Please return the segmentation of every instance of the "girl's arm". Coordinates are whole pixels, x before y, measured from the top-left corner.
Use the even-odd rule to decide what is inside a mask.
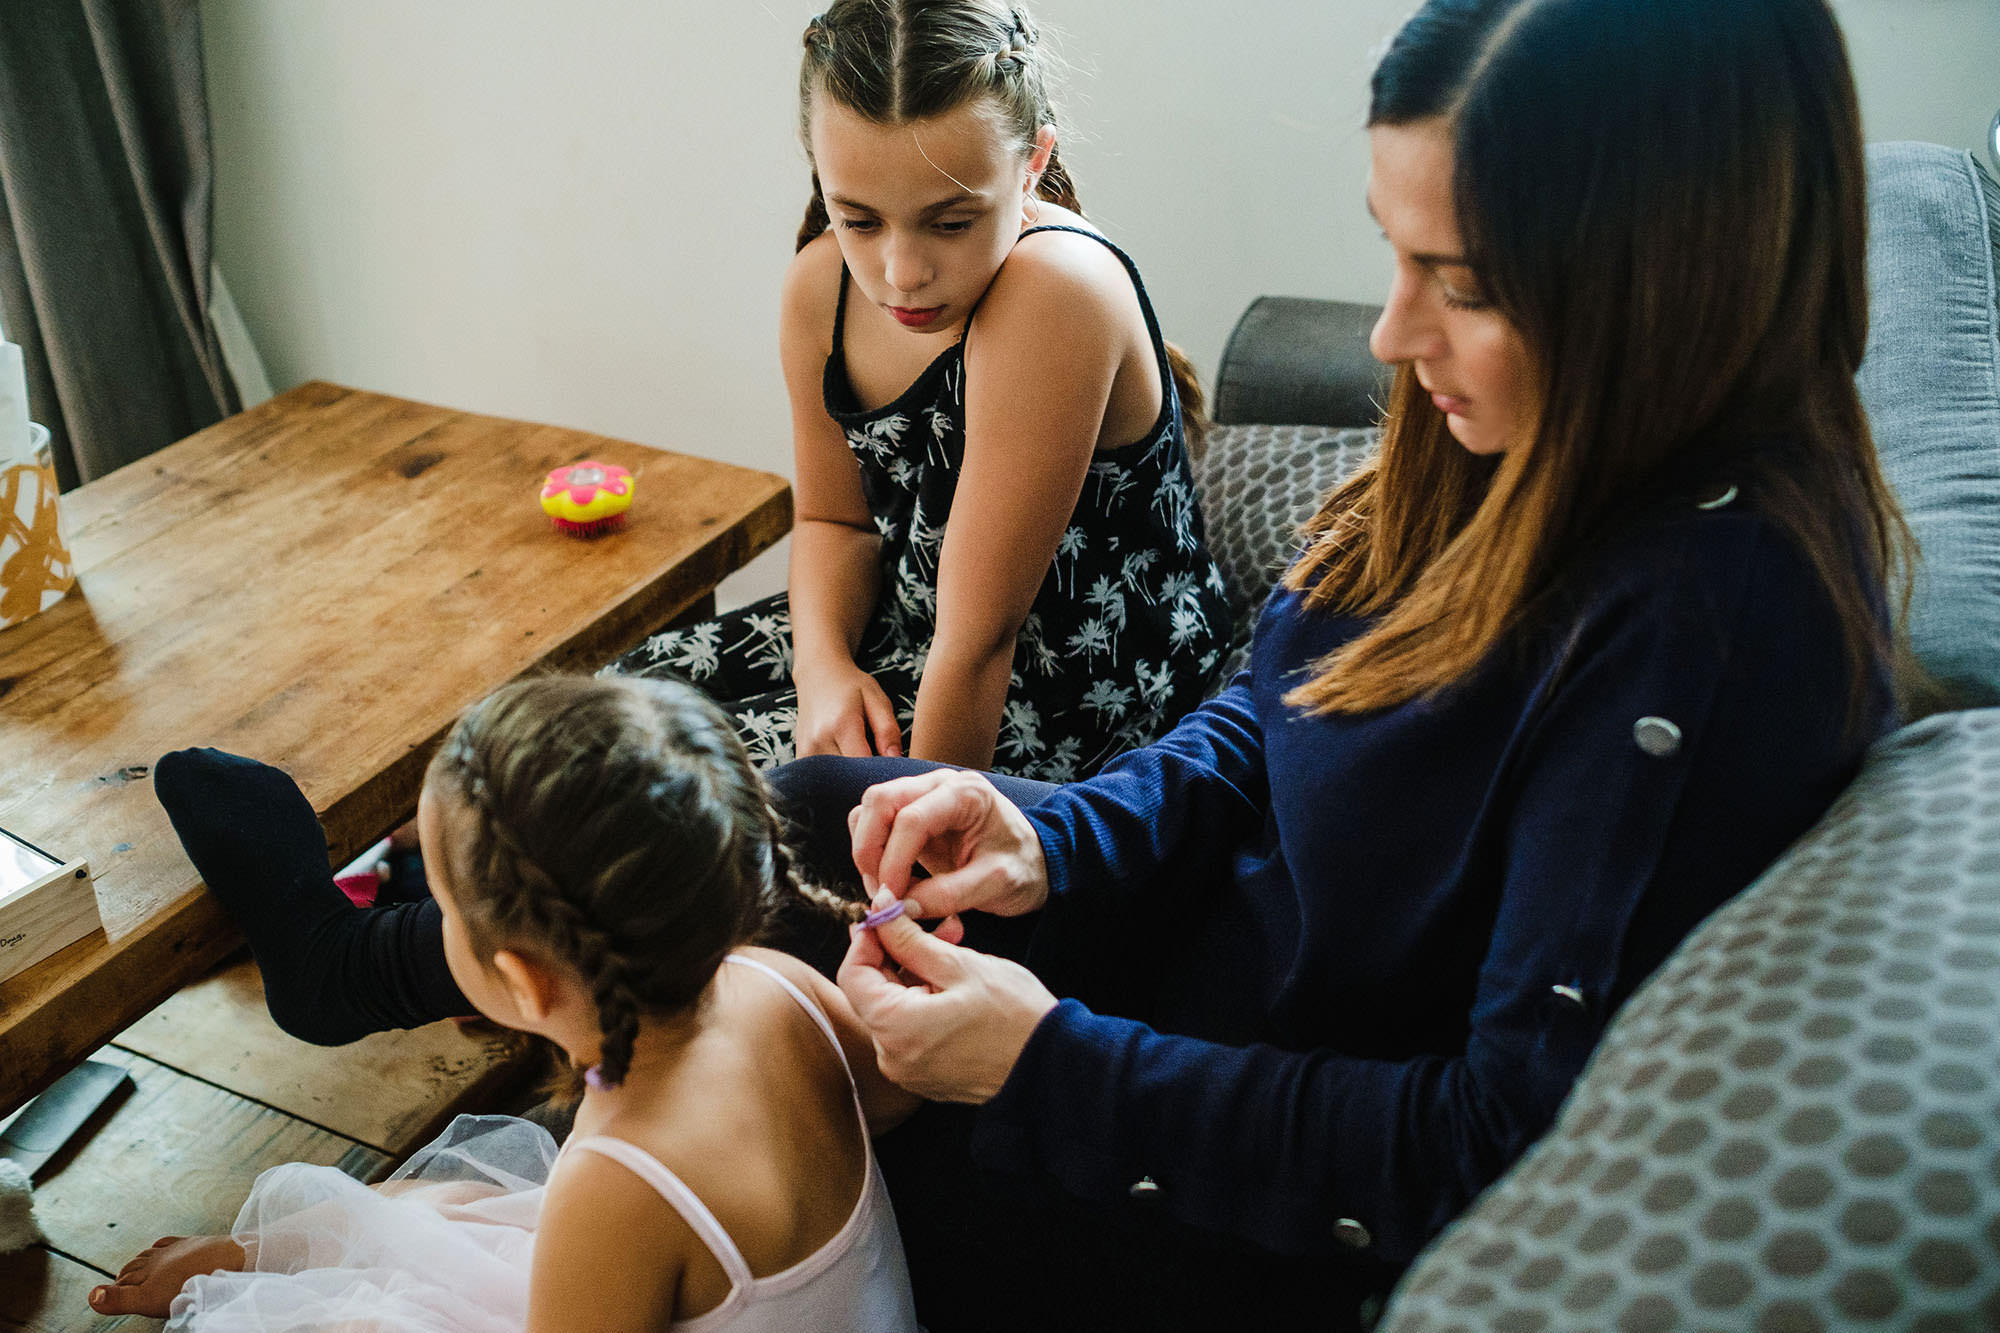
[[[910,754],[981,769],[992,766],[1010,677],[1015,642],[1071,518],[1102,429],[1114,381],[1135,326],[1144,329],[1129,277],[1112,252],[1088,238],[1051,232],[1018,244],[990,287],[966,342],[967,444],[939,561],[937,630],[919,686]]]
[[[701,1243],[677,1212],[626,1167],[594,1153],[582,1152],[568,1156],[549,1183],[532,1252],[527,1333],[552,1333],[583,1328],[608,1333],[651,1331],[670,1324],[687,1259]]]
[[[791,539],[789,590],[794,650],[793,674],[800,701],[794,741],[798,755],[833,753],[855,756],[902,753],[900,729],[887,694],[853,659],[877,594],[880,540],[861,489],[859,469],[841,430],[825,411],[822,392],[824,364],[829,353],[840,262],[838,247],[829,236],[807,246],[795,257],[785,280],[780,321],[780,351],[792,412],[796,477],[796,520]]]

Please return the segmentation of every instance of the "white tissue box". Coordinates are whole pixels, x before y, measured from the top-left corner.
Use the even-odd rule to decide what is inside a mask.
[[[89,870],[82,860],[64,861],[0,828],[0,982],[16,974],[102,927]]]

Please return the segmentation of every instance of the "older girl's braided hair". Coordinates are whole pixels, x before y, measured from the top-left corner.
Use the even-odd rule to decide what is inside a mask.
[[[473,948],[481,954],[528,943],[573,966],[592,989],[603,1036],[598,1076],[609,1085],[624,1079],[642,1016],[673,1014],[695,1003],[729,951],[755,938],[782,898],[799,893],[778,817],[728,718],[700,692],[678,682],[633,678],[549,677],[510,684],[469,709],[456,723],[430,765],[426,783],[468,811],[458,844],[441,850]]]
[[[1020,8],[987,0],[836,0],[806,27],[800,78],[799,133],[810,158],[813,100],[823,94],[860,115],[881,124],[895,125],[942,116],[975,99],[989,98],[1021,153],[1031,152],[1041,127],[1057,125],[1039,33]],[[1052,154],[1036,190],[1041,197],[1080,214],[1083,208],[1058,154]],[[815,173],[812,196],[796,242],[800,249],[826,229],[830,221]]]
[[[1019,153],[1030,153],[1041,128],[1059,124],[1050,91],[1056,58],[1045,48],[1039,31],[1021,7],[994,0],[835,0],[804,29],[799,91],[799,133],[810,160],[812,107],[821,95],[880,125],[899,125],[945,115],[976,99],[989,99]],[[1188,448],[1198,458],[1207,429],[1205,398],[1192,363],[1178,347],[1167,343],[1168,360],[1183,409]],[[1035,188],[1039,197],[1081,215],[1084,211],[1058,150],[1052,152]],[[830,218],[815,169],[811,197],[795,243],[799,250],[829,228]]]

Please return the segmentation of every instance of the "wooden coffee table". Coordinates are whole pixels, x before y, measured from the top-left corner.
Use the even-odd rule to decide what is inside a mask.
[[[457,712],[499,684],[532,671],[594,668],[669,620],[711,607],[714,584],[789,530],[792,499],[782,477],[585,433],[478,415],[312,382],[70,493],[62,502],[80,585],[61,605],[0,634],[0,824],[59,855],[89,860],[105,928],[0,985],[0,1114],[23,1101],[241,943],[182,851],[149,783],[150,766],[166,750],[204,744],[257,757],[291,772],[321,817],[333,861],[343,863],[410,815],[430,753]],[[625,531],[590,541],[556,535],[536,505],[546,471],[588,456],[619,464],[638,475],[637,500]]]

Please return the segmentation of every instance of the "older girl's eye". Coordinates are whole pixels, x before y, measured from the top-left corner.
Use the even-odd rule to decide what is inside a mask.
[[[937,230],[948,234],[965,232],[974,225],[973,219],[954,219],[952,220],[941,220],[935,224]]]
[[[875,231],[880,225],[878,221],[865,219],[843,219],[837,224],[844,230],[864,234]]]

